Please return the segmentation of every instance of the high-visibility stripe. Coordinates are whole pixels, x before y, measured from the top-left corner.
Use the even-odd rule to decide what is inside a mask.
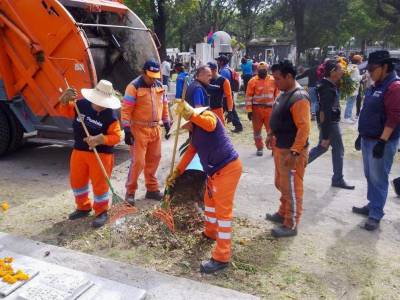
[[[218,221],[218,225],[219,227],[230,228],[232,226],[232,222],[231,221],[219,220]]]
[[[215,224],[217,221],[217,219],[212,217],[206,216],[205,214],[205,220],[210,223]]]
[[[134,97],[130,95],[124,95],[123,100],[127,102],[134,103],[132,104],[136,103],[136,101],[135,97]]]
[[[211,207],[205,206],[205,211],[208,212],[215,212],[215,207]]]
[[[296,221],[297,209],[296,211],[297,201],[295,191],[294,174],[295,176],[296,170],[290,170],[289,173],[289,186],[291,202],[291,211],[292,225],[293,230],[296,226]]]
[[[99,202],[108,201],[109,199],[109,192],[107,192],[101,195],[94,195],[94,202]]]
[[[230,240],[231,238],[231,233],[222,232],[218,232],[218,238],[221,239]]]
[[[90,189],[89,191],[89,185],[87,185],[83,187],[78,189],[73,189],[73,192],[75,196],[78,196],[89,193]]]

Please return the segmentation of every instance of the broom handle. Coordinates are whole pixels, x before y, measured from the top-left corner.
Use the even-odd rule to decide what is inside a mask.
[[[182,116],[183,115],[179,114],[177,124],[177,128],[174,143],[172,159],[170,170],[170,175],[172,175],[174,170],[175,161],[176,155],[176,150],[177,148],[179,135],[181,122]],[[184,84],[181,100],[186,101],[183,99],[185,99],[187,88],[187,79],[186,77]]]

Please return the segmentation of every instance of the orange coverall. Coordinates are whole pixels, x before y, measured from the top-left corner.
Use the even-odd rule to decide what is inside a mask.
[[[226,99],[227,108],[228,112],[233,110],[233,101],[232,92],[229,80],[225,78],[223,85],[223,92],[224,96]],[[225,125],[223,103],[221,103],[221,106],[223,107],[212,109],[210,110],[215,113],[224,125]],[[223,102],[223,99],[221,99],[221,102]]]
[[[138,187],[137,180],[144,169],[145,184],[148,192],[152,192],[159,191],[159,187],[156,174],[161,158],[161,129],[159,125],[161,119],[164,123],[169,120],[168,109],[168,101],[163,88],[161,82],[157,81],[153,86],[149,87],[145,84],[143,78],[139,77],[128,85],[126,89],[121,111],[121,117],[123,126],[130,126],[132,134],[134,137],[134,144],[130,147],[131,157],[131,163],[126,184],[127,194],[134,194]]]
[[[308,159],[308,152],[307,143],[310,133],[310,102],[306,99],[302,99],[293,104],[290,109],[293,120],[297,128],[297,134],[294,142],[290,149],[286,149],[275,147],[273,148],[275,167],[275,185],[281,194],[280,201],[280,206],[278,212],[284,219],[283,225],[290,228],[295,228],[299,223],[303,209],[303,180]],[[296,160],[295,168],[292,170],[285,164],[285,160],[290,156],[292,151],[299,153]]]
[[[236,190],[242,171],[242,164],[239,158],[227,164],[227,165],[207,179],[207,188],[204,196],[205,208],[205,225],[204,234],[212,239],[217,240],[212,252],[212,257],[216,260],[222,262],[229,262],[231,255],[232,225],[233,211],[233,203]],[[209,133],[214,131],[217,123],[217,117],[211,111],[207,111],[199,115],[194,114],[189,120]],[[183,156],[177,168],[181,174],[182,174],[197,152],[194,146],[190,143],[189,147]]]
[[[261,79],[257,74],[248,82],[245,101],[246,101],[246,112],[252,112],[252,119],[254,139],[257,150],[262,150],[264,146],[261,132],[263,125],[268,133],[269,128],[269,124],[270,116],[272,112],[272,107],[274,103],[276,97],[278,96],[279,92],[275,84],[274,78],[269,74],[265,79]]]
[[[95,154],[91,151],[82,151],[75,149],[72,152],[70,162],[70,182],[75,198],[77,209],[85,211],[92,209],[92,204],[89,195],[89,180],[91,181],[94,195],[93,208],[96,216],[108,210],[110,197],[108,184],[96,159]],[[121,130],[119,121],[114,121],[108,128],[107,133],[104,137],[105,141],[104,145],[113,146],[119,143],[121,138]],[[99,153],[100,158],[110,178],[114,162],[114,155],[109,153]],[[60,113],[61,114],[69,118],[76,118],[76,113],[73,103],[69,103],[68,105],[59,104],[57,108]],[[92,127],[88,126],[89,134]]]

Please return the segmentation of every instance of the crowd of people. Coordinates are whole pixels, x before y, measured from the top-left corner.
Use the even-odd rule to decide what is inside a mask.
[[[246,110],[248,119],[252,122],[256,156],[262,156],[265,147],[273,152],[275,170],[275,186],[281,194],[279,207],[276,212],[266,215],[266,219],[278,224],[270,233],[277,238],[296,236],[303,209],[303,181],[307,165],[332,148],[333,175],[331,183],[334,188],[355,189],[343,179],[344,148],[341,131],[340,81],[343,75],[343,67],[339,59],[328,59],[320,66],[298,76],[296,67],[288,60],[269,66],[267,62],[258,62],[254,75],[254,63],[248,60],[242,64],[244,82],[246,87]],[[234,195],[242,172],[242,164],[227,133],[226,123],[233,123],[235,134],[244,130],[233,99],[233,87],[237,82],[237,74],[229,66],[229,58],[223,55],[213,62],[198,67],[192,81],[188,84],[188,75],[181,63],[174,66],[177,72],[176,105],[173,110],[187,121],[181,127],[189,131],[189,145],[176,169],[165,181],[169,186],[173,186],[177,178],[184,173],[191,161],[197,157],[207,178],[204,213],[205,222],[204,237],[216,241],[209,260],[202,262],[200,268],[202,272],[211,273],[226,268],[231,257],[232,223]],[[358,120],[359,135],[355,142],[356,149],[361,150],[368,190],[367,197],[368,203],[362,207],[353,207],[353,212],[367,217],[364,228],[368,230],[376,230],[384,214],[384,207],[388,192],[389,174],[398,145],[400,134],[400,80],[394,70],[394,61],[387,51],[376,51],[369,55],[367,67],[368,75],[373,83],[365,92],[364,101]],[[93,208],[96,216],[93,222],[93,227],[101,227],[106,223],[109,198],[107,183],[95,161],[92,149],[96,147],[110,177],[113,164],[113,146],[119,142],[121,130],[115,111],[121,104],[113,94],[112,84],[102,79],[94,90],[82,90],[83,99],[76,101],[91,136],[86,137],[74,110],[74,103],[78,94],[72,87],[62,94],[58,108],[64,114],[74,118],[75,145],[71,158],[71,186],[75,196],[76,210],[68,217],[72,220],[87,217]],[[143,73],[128,85],[122,102],[121,122],[125,137],[125,144],[129,145],[132,159],[126,182],[126,201],[135,206],[139,175],[144,172],[147,199],[161,200],[163,196],[160,190],[156,175],[161,157],[162,123],[167,137],[171,127],[168,100],[161,80],[161,66],[155,60],[148,60],[143,67]],[[316,118],[320,132],[319,144],[309,151],[309,140],[312,115]],[[352,106],[358,94],[352,94],[346,105],[345,119],[351,119]],[[308,91],[295,80],[303,75],[310,78]],[[92,184],[94,192],[94,205],[89,198],[89,180]],[[361,63],[361,58],[354,56],[351,61],[356,65]],[[361,75],[355,71],[354,79],[359,80]],[[266,130],[266,138],[262,137],[262,128]],[[323,78],[312,75],[314,71]]]

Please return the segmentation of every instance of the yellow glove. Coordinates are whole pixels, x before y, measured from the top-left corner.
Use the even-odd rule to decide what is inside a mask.
[[[70,101],[74,101],[77,97],[78,95],[77,91],[73,88],[67,88],[62,94],[59,99],[61,103],[65,105],[69,103]]]
[[[90,149],[92,149],[99,145],[105,144],[104,143],[105,138],[103,134],[98,134],[100,135],[92,136],[91,136],[84,138],[84,141],[88,144]]]
[[[166,185],[169,187],[173,187],[175,185],[176,179],[180,176],[180,172],[176,167],[173,172],[168,177],[166,181]]]
[[[189,120],[190,119],[194,112],[194,110],[187,102],[182,100],[183,101],[178,102],[175,112],[179,115],[183,115],[182,116],[185,120]]]

